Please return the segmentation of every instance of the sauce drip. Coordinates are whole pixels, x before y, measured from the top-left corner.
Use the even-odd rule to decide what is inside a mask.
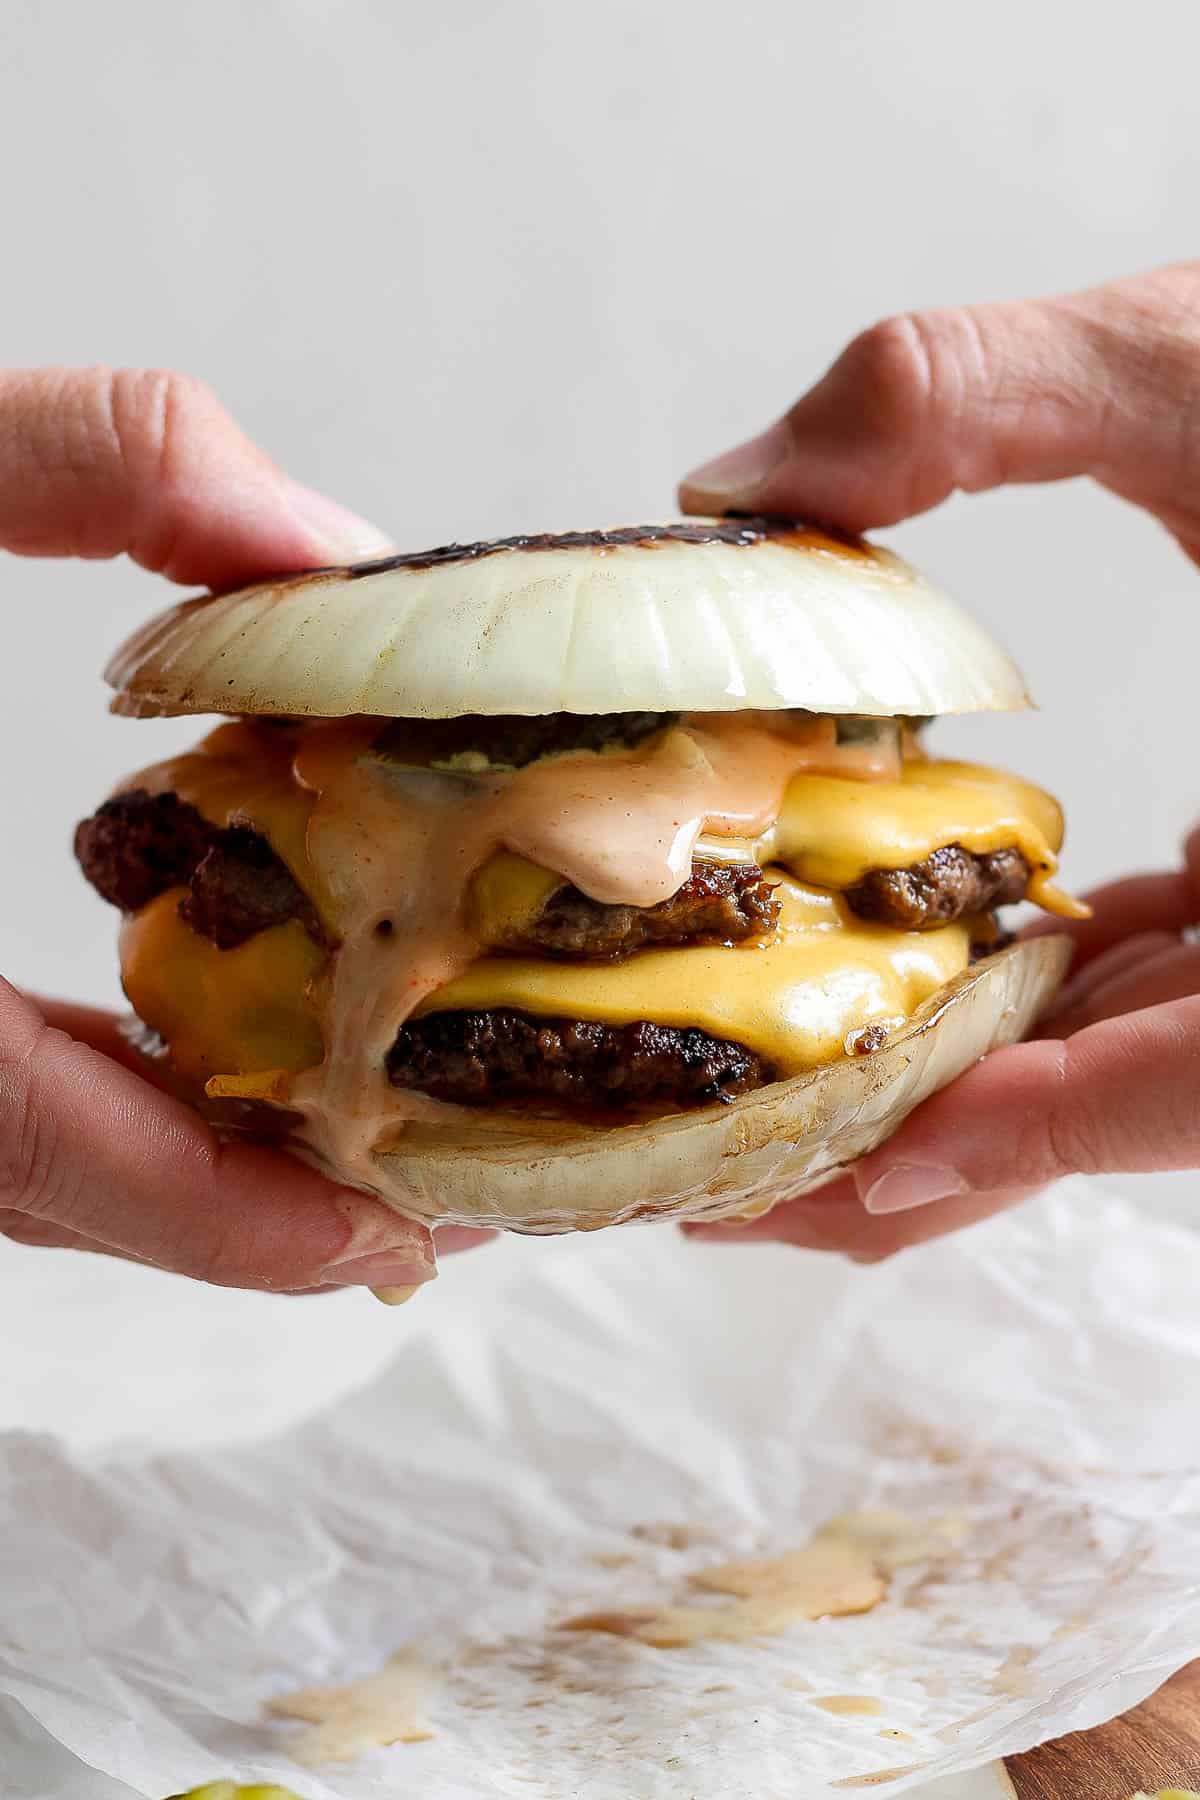
[[[429,995],[462,974],[480,954],[466,918],[472,876],[496,853],[505,849],[566,879],[598,902],[649,906],[670,897],[688,876],[699,837],[754,839],[765,833],[779,814],[788,782],[799,770],[881,779],[898,774],[899,750],[893,741],[838,746],[832,718],[745,713],[696,717],[631,750],[554,756],[514,771],[466,775],[398,764],[371,750],[378,724],[361,720],[309,727],[300,737],[293,766],[295,778],[314,798],[307,828],[307,860],[320,914],[335,921],[340,942],[324,977],[319,1009],[326,1022],[325,1058],[297,1078],[290,1102],[305,1117],[302,1139],[318,1158],[366,1185],[374,1183],[373,1151],[387,1144],[406,1120],[443,1113],[442,1103],[389,1085],[384,1062],[397,1030]]]

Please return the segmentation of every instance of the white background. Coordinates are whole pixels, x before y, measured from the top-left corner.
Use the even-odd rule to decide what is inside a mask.
[[[170,363],[196,372],[291,470],[367,513],[408,547],[488,532],[661,517],[684,468],[768,421],[865,322],[899,308],[1071,287],[1200,251],[1199,12],[1174,0],[1123,8],[1029,0],[986,8],[945,0],[744,0],[739,8],[706,0],[214,0],[188,7],[151,0],[6,0],[0,13],[1,355],[10,362]],[[1071,823],[1065,872],[1075,884],[1167,858],[1198,797],[1193,697],[1200,658],[1200,577],[1153,525],[1081,484],[958,502],[891,537],[977,610],[1023,661],[1043,712],[957,727],[947,740],[1036,776],[1063,796]],[[400,1323],[361,1296],[311,1306],[208,1293],[101,1261],[5,1249],[0,1274],[9,1362],[0,1419],[65,1427],[92,1442],[112,1431],[167,1437],[253,1427],[357,1379],[394,1341]],[[167,595],[127,565],[69,567],[4,560],[0,968],[18,981],[99,1001],[117,999],[112,916],[86,888],[69,858],[70,829],[120,774],[194,735],[188,726],[108,720],[98,670],[112,644]]]

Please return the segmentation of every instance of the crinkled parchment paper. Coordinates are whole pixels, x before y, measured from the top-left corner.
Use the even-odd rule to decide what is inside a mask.
[[[1073,1183],[1021,1213],[881,1268],[861,1270],[771,1247],[699,1248],[664,1228],[636,1228],[557,1246],[487,1307],[421,1296],[423,1327],[382,1377],[335,1409],[264,1445],[145,1461],[71,1458],[52,1441],[19,1434],[0,1440],[0,1738],[4,1800],[154,1800],[220,1775],[284,1782],[307,1800],[518,1796],[534,1800],[795,1800],[850,1789],[905,1793],[1129,1706],[1200,1649],[1200,1238],[1095,1185]],[[560,1629],[579,1614],[695,1602],[690,1576],[717,1561],[795,1549],[831,1517],[866,1508],[893,1508],[951,1541],[893,1572],[888,1597],[869,1613],[797,1623],[774,1637],[664,1649],[611,1633]],[[435,1675],[420,1704],[434,1735],[311,1771],[290,1758],[306,1727],[263,1712],[281,1694],[373,1674],[400,1650]],[[849,1694],[861,1708],[817,1703]]]

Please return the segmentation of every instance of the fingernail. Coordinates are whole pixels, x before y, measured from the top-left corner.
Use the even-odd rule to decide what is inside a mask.
[[[288,502],[292,511],[314,538],[318,553],[331,562],[353,562],[383,555],[395,548],[388,536],[366,520],[324,495],[301,484],[288,481],[286,489]]]
[[[322,1272],[322,1281],[338,1285],[360,1285],[375,1288],[415,1288],[435,1278],[437,1273],[435,1265],[416,1261],[390,1252],[383,1251],[350,1258],[330,1266]]]
[[[752,499],[754,493],[789,454],[791,442],[787,427],[779,422],[760,435],[694,470],[681,482],[681,497],[687,505],[719,512],[737,502]]]
[[[947,1167],[899,1164],[887,1170],[873,1181],[860,1197],[867,1212],[875,1216],[909,1210],[967,1192],[967,1184],[957,1171]]]

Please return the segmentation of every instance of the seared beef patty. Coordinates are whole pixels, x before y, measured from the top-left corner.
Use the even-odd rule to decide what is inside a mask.
[[[216,833],[213,842],[190,876],[189,891],[179,908],[181,916],[197,931],[222,949],[234,948],[264,929],[298,919],[314,939],[321,942],[322,932],[315,909],[288,869],[261,834],[247,827],[232,827]]]
[[[168,888],[185,884],[211,844],[215,830],[197,811],[170,792],[153,795],[136,788],[107,801],[75,830],[74,851],[86,877],[107,902],[133,913]]]
[[[189,886],[180,910],[189,925],[223,949],[234,947],[263,929],[298,917],[316,939],[322,937],[314,908],[262,834],[241,825],[220,830],[172,793],[153,795],[133,789],[108,802],[78,828],[74,847],[85,874],[105,899],[131,913],[171,886]],[[649,944],[739,940],[773,928],[779,909],[769,882],[756,867],[698,864],[687,882],[666,903],[646,909],[595,902],[572,887],[554,893],[540,914],[498,948],[535,954],[609,960]]]
[[[623,1025],[530,1016],[508,1008],[484,1011],[431,1013],[403,1025],[387,1057],[387,1073],[393,1086],[418,1089],[439,1099],[467,1105],[491,1105],[512,1101],[539,1101],[592,1111],[657,1103],[685,1107],[730,1099],[771,1079],[760,1058],[740,1045],[718,1039],[698,1029],[669,1027],[645,1021]]]
[[[613,960],[648,945],[739,941],[773,929],[780,911],[770,883],[756,866],[726,866],[697,862],[689,879],[665,902],[646,908],[597,902],[572,886],[553,893],[537,915],[494,946],[508,951],[582,959]]]
[[[875,869],[843,894],[848,906],[860,917],[908,931],[947,924],[963,916],[987,912],[1000,905],[1016,903],[1024,897],[1031,871],[1028,862],[1015,847],[977,856],[956,844],[935,851],[926,860],[900,870]]]
[[[234,947],[261,930],[297,917],[318,941],[322,936],[314,907],[264,837],[248,827],[217,828],[172,793],[152,795],[137,788],[108,801],[76,830],[75,851],[86,875],[105,899],[131,913],[171,886],[190,887],[180,909],[192,927],[222,948]],[[645,946],[740,940],[772,930],[780,911],[768,877],[754,866],[700,863],[673,897],[652,908],[600,904],[571,886],[556,891],[533,919],[494,948],[530,954],[610,961]],[[930,928],[1022,899],[1031,869],[1018,849],[1005,849],[979,857],[953,844],[906,869],[871,871],[843,895],[858,917],[905,930]]]
[[[223,949],[234,948],[260,931],[298,918],[319,942],[322,934],[314,907],[262,834],[246,827],[218,828],[171,792],[154,795],[135,788],[105,803],[76,829],[75,852],[87,878],[108,902],[132,913],[169,888],[186,885],[190,889],[179,910],[193,928]]]

